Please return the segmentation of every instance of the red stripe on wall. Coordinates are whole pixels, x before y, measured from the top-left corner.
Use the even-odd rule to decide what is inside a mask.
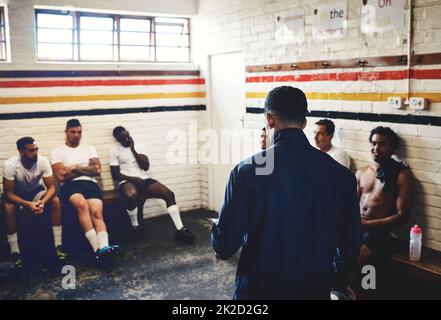
[[[412,70],[411,73],[411,78],[416,79],[420,79],[422,80],[427,79],[441,79],[441,69],[427,69],[423,70]]]
[[[194,85],[205,84],[205,79],[201,78],[195,79],[157,79],[135,80],[131,79],[125,80],[56,80],[43,81],[45,80],[37,81],[0,81],[0,88],[24,88],[47,87],[72,87],[95,86],[124,86],[147,85],[186,85],[184,84]]]
[[[402,80],[408,78],[408,70],[401,70],[399,71],[388,71],[366,72],[355,72],[333,73],[309,74],[275,76],[266,76],[246,77],[246,83],[271,82],[299,82],[322,81],[364,81],[387,80]],[[412,70],[412,78],[419,79],[441,79],[441,69],[439,70]]]

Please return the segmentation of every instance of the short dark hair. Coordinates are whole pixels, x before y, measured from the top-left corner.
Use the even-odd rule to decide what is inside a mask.
[[[264,112],[275,112],[282,121],[291,122],[304,123],[307,113],[307,100],[305,95],[303,91],[297,88],[289,86],[281,86],[273,89],[269,92],[265,100],[264,108]]]
[[[373,143],[372,142],[372,139],[373,135],[377,134],[384,135],[386,136],[389,143],[392,148],[393,152],[394,151],[399,147],[399,138],[398,136],[392,129],[388,127],[379,126],[371,130],[369,138],[369,142]]]
[[[127,131],[126,130],[125,128],[121,126],[118,126],[113,129],[113,135],[116,140],[119,140],[120,136],[123,131]]]
[[[81,124],[79,120],[77,119],[71,119],[67,121],[66,126],[66,130],[68,130],[70,128],[81,126]]]
[[[33,144],[35,141],[35,139],[27,136],[28,137],[23,137],[19,139],[16,141],[16,145],[18,150],[21,151],[25,149],[25,145],[29,144]]]
[[[335,127],[334,122],[328,119],[321,119],[314,124],[318,125],[322,125],[325,126],[325,130],[328,135],[333,135],[335,131]]]

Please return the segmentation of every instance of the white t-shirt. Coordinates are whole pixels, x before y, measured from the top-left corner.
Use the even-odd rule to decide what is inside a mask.
[[[15,191],[21,193],[25,193],[33,190],[37,188],[41,183],[41,178],[51,177],[53,174],[49,160],[45,157],[39,155],[37,161],[30,169],[25,168],[22,163],[19,155],[15,155],[4,162],[3,177],[8,180],[15,181]]]
[[[350,158],[348,154],[344,151],[334,146],[333,145],[329,151],[328,149],[327,155],[328,153],[331,157],[342,165],[349,169],[350,167]]]
[[[146,171],[140,168],[130,148],[131,147],[123,147],[120,143],[116,143],[114,147],[110,150],[109,155],[109,162],[110,166],[119,166],[121,174],[132,177],[138,177],[142,179],[146,179],[149,178]],[[135,147],[136,152],[140,154],[146,154],[146,150],[144,145],[140,144],[136,144]],[[121,181],[120,184],[124,182],[125,181]]]
[[[74,148],[70,147],[64,144],[57,147],[52,151],[51,156],[51,164],[54,164],[62,162],[66,167],[76,165],[85,166],[89,166],[89,160],[93,158],[98,158],[97,150],[93,146],[85,144],[81,144]],[[73,180],[83,180],[92,181],[98,183],[94,177],[84,176],[85,175],[74,178]]]

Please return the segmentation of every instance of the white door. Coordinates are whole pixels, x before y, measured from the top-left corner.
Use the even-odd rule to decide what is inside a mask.
[[[212,55],[210,57],[210,118],[211,128],[217,133],[218,141],[217,145],[218,153],[218,163],[210,165],[209,175],[210,183],[210,206],[212,210],[218,211],[222,202],[224,197],[225,187],[231,170],[238,162],[234,163],[233,150],[227,146],[225,148],[225,143],[228,145],[226,138],[221,144],[222,131],[227,132],[234,132],[243,128],[243,121],[246,110],[245,105],[245,69],[243,52],[234,52]]]

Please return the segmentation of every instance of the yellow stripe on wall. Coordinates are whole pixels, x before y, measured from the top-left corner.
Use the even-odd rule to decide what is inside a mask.
[[[386,101],[388,97],[398,96],[406,100],[407,96],[407,93],[386,92],[378,93],[348,93],[326,92],[305,92],[306,98],[313,100],[336,100],[359,101]],[[441,93],[437,92],[414,92],[409,94],[409,97],[422,97],[430,100],[430,102],[441,102]],[[267,96],[267,92],[246,92],[246,98],[253,99],[263,99]]]
[[[172,93],[159,93],[137,94],[115,95],[93,95],[71,96],[57,96],[25,97],[0,97],[0,105],[13,104],[38,103],[47,103],[70,102],[99,101],[128,100],[157,99],[167,99],[190,98],[205,98],[205,92],[174,92]]]

